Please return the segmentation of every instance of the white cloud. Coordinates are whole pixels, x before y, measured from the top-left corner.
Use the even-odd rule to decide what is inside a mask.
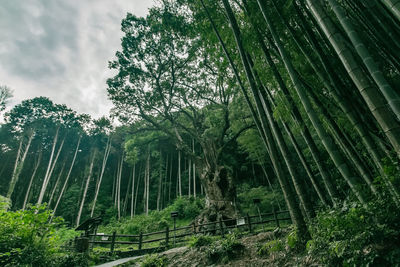
[[[14,98],[11,104],[17,104],[23,100],[39,96],[45,96],[57,103],[65,104],[80,113],[88,113],[95,117],[107,114],[112,105],[106,94],[106,79],[111,77],[112,73],[108,68],[108,61],[113,59],[115,52],[120,49],[120,40],[122,36],[120,29],[120,24],[127,12],[140,16],[145,16],[148,8],[153,5],[153,1],[131,0],[84,0],[80,1],[64,0],[55,1],[37,0],[16,1],[0,0],[0,74],[0,84],[10,86],[14,91]]]

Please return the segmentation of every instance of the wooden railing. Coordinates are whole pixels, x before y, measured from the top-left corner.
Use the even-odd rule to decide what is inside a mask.
[[[172,245],[175,246],[179,243],[184,243],[188,241],[184,237],[200,234],[224,235],[232,229],[236,228],[243,231],[247,231],[251,233],[260,230],[260,225],[264,231],[264,226],[269,224],[274,227],[281,227],[281,222],[292,221],[287,210],[284,211],[278,211],[270,213],[266,213],[252,216],[248,215],[244,217],[201,224],[192,224],[188,226],[173,228],[172,229],[167,226],[165,230],[148,233],[141,233],[137,235],[117,234],[115,231],[111,234],[89,234],[89,243],[92,247],[96,245],[106,246],[110,245],[110,252],[113,253],[115,249],[116,245],[132,245],[131,249],[141,251],[151,248],[165,249]]]

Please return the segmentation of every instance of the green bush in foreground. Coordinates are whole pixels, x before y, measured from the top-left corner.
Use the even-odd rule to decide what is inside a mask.
[[[266,243],[259,248],[257,252],[258,252],[259,255],[267,256],[271,254],[271,253],[278,252],[285,250],[285,248],[284,244],[281,240],[277,239],[279,240],[272,240]]]
[[[218,242],[214,242],[207,247],[207,258],[213,263],[218,263],[220,262],[225,263],[232,259],[236,258],[241,255],[244,249],[244,245],[240,243],[240,242],[235,234],[230,234],[225,236],[222,240]]]
[[[12,211],[8,211],[0,209],[0,266],[63,266],[63,259],[67,260],[65,256],[61,251],[61,246],[70,238],[75,237],[75,232],[64,228],[61,226],[63,219],[56,217],[50,223],[51,211],[47,209],[45,205],[38,207],[32,206],[25,210]]]
[[[164,256],[159,256],[156,254],[151,254],[145,256],[141,263],[141,267],[160,267],[167,266],[167,258]]]
[[[396,266],[400,264],[400,211],[391,200],[378,200],[364,205],[357,203],[345,203],[340,207],[319,213],[310,228],[312,239],[307,244],[307,248],[308,252],[318,258],[324,263],[330,266]]]
[[[211,245],[216,239],[217,238],[207,235],[194,235],[196,236],[192,236],[189,242],[188,246],[192,248],[198,248]]]

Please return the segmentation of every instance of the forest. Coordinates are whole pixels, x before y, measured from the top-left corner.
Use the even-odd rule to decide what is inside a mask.
[[[400,261],[400,0],[219,0],[159,0],[144,18],[128,13],[121,23],[121,47],[109,61],[109,67],[115,74],[107,80],[107,95],[114,105],[110,115],[96,119],[77,112],[44,96],[25,100],[4,112],[8,102],[12,97],[12,90],[6,85],[0,86],[0,109],[5,121],[0,126],[0,263],[9,266],[70,266],[68,260],[76,260],[76,266],[91,264],[77,254],[68,258],[63,251],[64,242],[77,236],[73,229],[89,218],[101,216],[104,229],[127,226],[140,222],[133,231],[145,230],[146,219],[179,206],[193,211],[181,212],[185,223],[204,223],[230,219],[255,210],[250,204],[254,198],[260,198],[262,212],[288,209],[296,244],[288,246],[299,255],[310,255],[326,266],[398,266]]]

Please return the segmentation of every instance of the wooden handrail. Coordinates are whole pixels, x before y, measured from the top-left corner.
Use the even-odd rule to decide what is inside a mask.
[[[121,234],[117,234],[116,237],[120,237],[133,238],[139,238],[139,235],[131,235]]]
[[[151,243],[163,240],[165,240],[165,237],[163,237],[161,238],[149,240],[145,240],[141,242],[143,243]]]
[[[143,237],[148,236],[159,234],[161,234],[165,233],[165,230],[160,231],[148,233],[143,233]]]
[[[181,240],[180,238],[193,235],[200,233],[205,234],[211,233],[221,235],[225,234],[226,229],[245,227],[251,232],[253,231],[253,225],[267,224],[268,223],[275,222],[277,227],[279,227],[279,221],[286,221],[292,218],[288,217],[279,218],[279,214],[289,213],[288,209],[283,211],[279,211],[250,216],[249,215],[242,217],[232,219],[220,220],[214,222],[210,222],[202,224],[193,224],[181,227],[175,229],[167,227],[165,230],[148,233],[141,233],[137,235],[116,234],[115,230],[112,234],[89,234],[88,237],[104,237],[111,238],[111,240],[95,240],[95,238],[89,240],[89,243],[96,244],[111,244],[110,252],[114,251],[115,244],[121,244],[138,245],[138,250],[142,250],[143,244],[148,244],[156,242],[165,241],[165,244],[161,245],[164,247],[168,247],[169,243],[170,233],[175,233],[174,235],[178,243],[185,242],[187,240]],[[144,240],[145,237],[153,236],[154,235],[163,235],[163,237],[148,240]],[[134,241],[118,241],[117,238],[127,238],[138,239]],[[236,221],[240,218],[245,218],[245,223],[237,226]],[[176,233],[183,230],[190,230],[179,234]],[[227,222],[235,222],[233,225],[225,224]],[[258,218],[258,220],[253,220],[251,219]],[[263,219],[268,216],[268,219]],[[206,227],[208,226],[214,226],[212,227]],[[201,229],[197,231],[196,229]]]

